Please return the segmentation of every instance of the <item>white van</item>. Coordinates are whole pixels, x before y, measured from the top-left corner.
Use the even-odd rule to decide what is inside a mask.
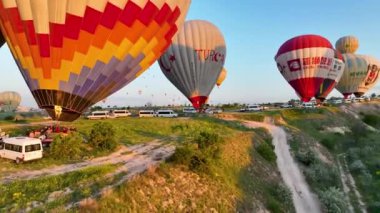
[[[189,114],[193,113],[197,113],[197,110],[193,107],[186,107],[184,108],[183,109],[183,113],[189,113]]]
[[[262,107],[260,105],[254,104],[255,105],[251,105],[247,106],[246,111],[262,111]]]
[[[115,118],[122,117],[127,117],[131,116],[131,113],[127,110],[114,110],[112,113],[112,114]]]
[[[139,117],[155,117],[156,115],[154,111],[152,110],[140,110],[139,113]]]
[[[315,108],[315,104],[311,102],[306,102],[302,103],[301,107],[305,109],[310,109]]]
[[[43,150],[41,140],[36,138],[18,137],[14,137],[12,138],[6,138],[1,141],[0,142],[0,157],[8,159],[15,160],[16,164],[24,161],[29,161],[42,158],[42,152]]]
[[[159,117],[163,117],[172,118],[178,117],[178,114],[176,113],[172,110],[158,110],[156,114],[158,118]]]
[[[92,115],[87,116],[88,119],[93,120],[102,119],[106,119],[110,117],[109,112],[107,111],[95,111],[90,114]]]

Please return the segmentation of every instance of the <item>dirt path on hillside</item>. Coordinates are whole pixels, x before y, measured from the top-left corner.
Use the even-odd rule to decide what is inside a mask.
[[[277,158],[277,165],[284,181],[291,191],[294,205],[297,213],[318,213],[322,212],[319,201],[316,195],[312,193],[304,177],[293,158],[290,152],[290,148],[287,142],[286,132],[282,128],[272,125],[273,121],[267,118],[265,123],[250,121],[242,121],[245,126],[251,128],[257,128],[262,127],[268,129],[273,138],[273,144],[275,147],[275,151]],[[234,120],[236,119],[227,117],[226,120]]]
[[[124,146],[117,151],[105,157],[101,157],[78,163],[45,168],[40,170],[22,171],[6,175],[0,178],[0,184],[9,183],[18,180],[27,180],[45,176],[60,175],[66,173],[75,171],[90,167],[111,164],[123,164],[119,170],[130,172],[134,171],[132,175],[145,171],[149,166],[154,165],[158,162],[169,157],[174,153],[175,149],[173,145],[161,143],[158,139],[149,143],[141,144],[128,147]]]

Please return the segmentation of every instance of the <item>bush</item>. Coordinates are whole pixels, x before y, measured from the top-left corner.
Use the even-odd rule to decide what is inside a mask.
[[[11,121],[15,119],[15,116],[9,115],[5,117],[4,120]]]
[[[315,162],[317,163],[313,163],[310,167],[309,166],[305,172],[305,174],[306,178],[319,188],[322,187],[335,187],[340,185],[339,176],[338,172],[336,168],[322,163],[320,162]]]
[[[334,150],[335,149],[335,145],[336,143],[332,140],[328,138],[325,138],[321,140],[320,143],[328,149],[330,150]]]
[[[361,173],[361,172],[366,170],[366,166],[363,164],[361,160],[357,160],[353,162],[349,167],[350,171],[357,174],[360,173]]]
[[[316,155],[313,151],[309,150],[305,153],[301,153],[301,152],[296,153],[296,159],[300,162],[306,166],[309,166],[317,161],[317,159]]]
[[[77,133],[72,133],[71,135],[65,136],[58,135],[54,140],[50,147],[49,154],[52,158],[56,159],[69,160],[77,160],[81,158],[82,150],[81,151],[81,146],[83,142],[83,138]]]
[[[380,123],[380,117],[376,115],[370,114],[366,115],[364,115],[363,119],[362,117],[363,122],[371,126],[375,127],[379,125]]]
[[[320,199],[325,209],[328,213],[333,213],[348,212],[348,207],[347,209],[348,204],[345,197],[343,192],[341,192],[338,188],[332,187],[320,193]]]
[[[98,123],[94,124],[90,133],[89,139],[88,141],[92,147],[93,146],[96,150],[97,149],[101,151],[111,151],[115,150],[118,144],[115,138],[115,130],[113,126],[109,123]]]
[[[270,162],[275,162],[275,161],[277,157],[275,153],[274,152],[273,148],[266,142],[259,144],[256,148],[257,152],[266,160]]]
[[[212,162],[220,157],[220,144],[222,140],[218,134],[213,133],[206,131],[202,131],[194,133],[193,137],[182,146],[177,148],[174,154],[170,159],[170,161],[187,166],[191,170],[197,172],[206,173],[210,173],[210,166]]]

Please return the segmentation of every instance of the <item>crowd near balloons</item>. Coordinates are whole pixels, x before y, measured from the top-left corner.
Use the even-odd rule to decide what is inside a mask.
[[[378,80],[380,68],[380,62],[372,56],[355,54],[359,47],[359,40],[353,36],[346,36],[341,38],[336,42],[335,49],[329,40],[319,35],[302,35],[293,38],[285,42],[278,51],[275,58],[279,71],[293,88],[302,101],[309,102],[313,98],[322,103],[335,87],[346,99],[353,94],[358,98],[364,95],[375,86]]]
[[[228,74],[224,67],[227,57],[227,49],[223,33],[212,23],[206,20],[191,20],[184,22],[192,0],[160,0],[150,1],[128,0],[104,0],[90,1],[80,0],[14,1],[0,1],[0,46],[7,44],[24,79],[39,107],[46,110],[54,120],[65,121],[74,121],[87,109],[125,87],[137,78],[157,61],[164,75],[190,102],[201,113],[215,85],[220,87]],[[358,39],[353,36],[343,37],[336,42],[335,49],[328,39],[318,35],[301,35],[286,41],[280,48],[275,57],[278,69],[303,101],[307,102],[314,98],[323,102],[335,87],[346,98],[350,95],[362,96],[376,84],[379,74],[380,62],[371,56],[355,54],[360,45]]]

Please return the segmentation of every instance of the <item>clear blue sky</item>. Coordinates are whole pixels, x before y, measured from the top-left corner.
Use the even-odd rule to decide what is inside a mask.
[[[302,34],[318,34],[327,38],[334,44],[339,37],[346,35],[354,35],[360,39],[360,47],[358,53],[371,55],[380,59],[380,2],[373,0],[337,0],[303,1],[299,0],[289,1],[270,0],[264,1],[242,0],[237,1],[225,0],[193,0],[187,19],[202,19],[210,21],[219,27],[225,36],[228,51],[226,65],[229,76],[221,88],[215,88],[211,95],[210,103],[225,103],[232,102],[255,103],[274,101],[285,101],[291,98],[297,98],[293,90],[278,72],[273,58],[281,44],[290,38]],[[151,102],[155,104],[188,103],[182,95],[162,74],[156,63],[147,72],[123,89],[107,99],[106,105],[141,105]],[[23,100],[22,104],[28,106],[36,105],[12,58],[6,46],[0,50],[0,58],[2,66],[0,70],[0,90],[14,90],[22,94]],[[380,86],[370,92],[380,92]],[[340,95],[335,91],[332,95]],[[137,93],[141,90],[142,94]]]

